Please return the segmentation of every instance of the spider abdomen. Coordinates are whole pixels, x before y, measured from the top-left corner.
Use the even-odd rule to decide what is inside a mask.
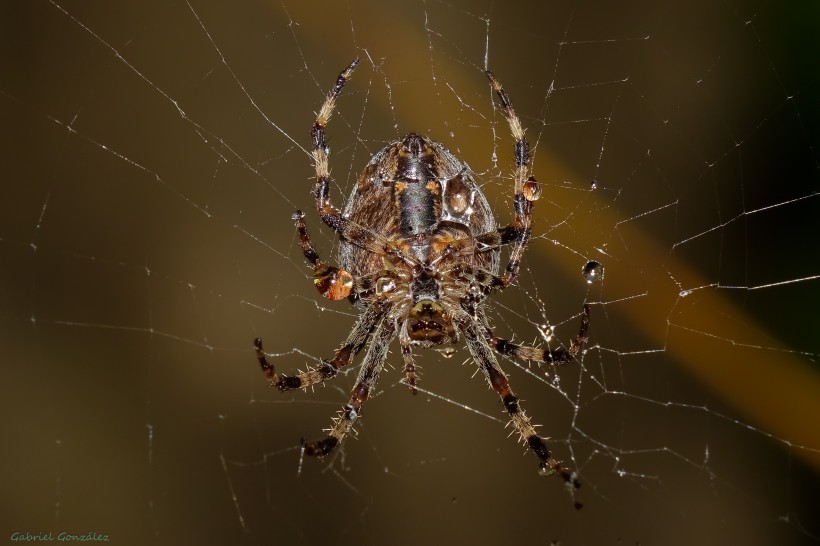
[[[472,249],[475,237],[496,230],[495,219],[485,197],[476,183],[468,166],[460,161],[443,145],[424,136],[410,133],[404,139],[392,142],[374,155],[350,195],[343,213],[345,218],[367,227],[385,246],[406,252],[416,261],[426,265],[439,258],[449,242],[456,239],[467,241]],[[340,246],[339,259],[341,266],[355,276],[375,274],[384,269],[385,255],[343,239]],[[497,248],[486,251],[459,255],[458,260],[494,273],[498,273],[499,253]]]

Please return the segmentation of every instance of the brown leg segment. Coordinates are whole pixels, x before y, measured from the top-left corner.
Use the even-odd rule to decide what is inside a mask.
[[[416,387],[418,378],[417,372],[418,368],[413,357],[411,345],[403,343],[401,345],[401,351],[405,366],[404,368],[407,384],[411,393],[415,395],[418,392]]]
[[[538,458],[542,474],[558,474],[564,481],[575,489],[580,488],[580,483],[576,477],[575,473],[564,468],[561,463],[552,457],[551,453],[544,440],[536,432],[529,418],[521,406],[518,398],[512,391],[506,376],[497,361],[490,347],[479,333],[477,327],[469,317],[465,317],[458,322],[459,328],[464,335],[471,354],[482,371],[491,387],[497,392],[507,412],[510,416],[515,431],[519,434],[521,439]]]
[[[361,408],[369,396],[386,359],[389,343],[392,338],[395,328],[393,322],[385,319],[383,314],[375,329],[372,340],[362,364],[348,404],[344,406],[337,417],[333,419],[333,423],[326,437],[318,441],[303,443],[304,453],[309,456],[323,457],[328,455],[334,451],[352,429],[354,424],[361,414]]]
[[[325,361],[318,367],[309,369],[294,376],[276,374],[274,366],[269,363],[265,355],[261,339],[257,338],[254,343],[259,363],[271,386],[275,386],[282,391],[304,388],[317,384],[336,376],[339,371],[349,365],[354,357],[362,348],[384,314],[383,306],[375,303],[361,316],[343,345],[336,352],[334,358]]]
[[[515,141],[514,155],[515,159],[514,205],[515,219],[513,223],[508,226],[498,229],[498,235],[503,243],[509,242],[513,244],[505,271],[501,277],[503,289],[513,283],[518,275],[521,260],[531,234],[531,214],[534,201],[540,197],[541,190],[539,184],[529,173],[529,146],[519,119],[513,108],[508,95],[501,84],[489,70],[486,75],[500,100],[513,137]]]
[[[578,333],[568,349],[562,349],[552,350],[529,346],[518,345],[493,335],[488,328],[485,333],[485,338],[490,347],[500,354],[534,362],[560,365],[569,363],[577,357],[586,341],[590,318],[589,306],[584,304],[582,315],[581,325]]]
[[[354,60],[349,66],[342,71],[321,107],[311,131],[313,146],[312,154],[314,159],[316,174],[315,196],[317,210],[325,223],[339,232],[339,222],[342,217],[339,209],[332,204],[329,197],[329,178],[328,149],[325,138],[325,128],[335,108],[337,98],[358,64],[359,60]]]

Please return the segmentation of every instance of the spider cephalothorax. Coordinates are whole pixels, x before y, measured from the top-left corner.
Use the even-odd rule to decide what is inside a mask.
[[[342,212],[331,203],[325,128],[340,92],[358,63],[354,61],[341,73],[320,110],[312,130],[313,154],[316,170],[315,202],[321,219],[340,235],[339,268],[322,261],[310,242],[301,210],[293,215],[304,256],[312,266],[315,285],[322,295],[332,300],[350,299],[362,312],[356,324],[333,358],[294,376],[277,374],[266,358],[259,338],[255,343],[258,359],[271,384],[283,391],[308,387],[331,378],[350,363],[361,349],[368,345],[349,403],[345,405],[324,439],[304,444],[305,454],[323,457],[333,451],[352,428],[384,364],[389,343],[395,336],[399,339],[407,384],[415,394],[418,377],[412,349],[457,343],[462,335],[471,355],[501,399],[516,431],[538,458],[544,473],[557,473],[577,488],[577,478],[556,461],[524,412],[493,352],[536,362],[562,364],[573,360],[585,342],[590,310],[584,305],[580,330],[568,349],[553,350],[517,345],[493,335],[481,303],[495,290],[504,289],[515,281],[529,237],[533,202],[540,196],[540,187],[529,171],[529,149],[524,132],[504,89],[490,72],[486,73],[501,102],[515,141],[514,222],[500,228],[469,167],[451,154],[443,145],[413,132],[376,153],[363,171]],[[501,246],[512,247],[503,274],[499,274]]]

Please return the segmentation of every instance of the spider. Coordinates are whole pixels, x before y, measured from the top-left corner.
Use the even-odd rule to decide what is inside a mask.
[[[498,228],[492,211],[469,168],[450,153],[442,144],[413,133],[384,147],[369,160],[342,212],[331,203],[326,128],[341,92],[359,62],[355,60],[341,72],[318,113],[311,131],[316,175],[314,195],[321,220],[340,235],[339,268],[320,259],[308,234],[301,210],[292,215],[303,255],[312,268],[314,285],[323,296],[331,300],[349,299],[361,312],[349,335],[332,358],[295,375],[278,374],[266,358],[261,339],[255,339],[256,356],[270,384],[282,391],[307,388],[335,377],[368,344],[350,399],[320,441],[303,442],[303,453],[321,458],[333,452],[352,429],[384,365],[391,340],[398,336],[408,388],[416,394],[418,378],[413,349],[456,343],[462,335],[470,353],[492,389],[497,392],[521,440],[537,457],[541,474],[557,474],[574,489],[580,486],[575,474],[564,468],[552,455],[544,439],[539,436],[512,389],[494,353],[540,363],[565,364],[575,359],[586,340],[590,313],[588,305],[582,307],[580,330],[568,349],[554,350],[518,345],[494,335],[482,305],[489,295],[514,283],[531,233],[531,211],[542,190],[530,172],[528,143],[505,89],[489,70],[485,73],[499,99],[514,139],[514,222]],[[512,247],[503,274],[499,274],[501,246]]]

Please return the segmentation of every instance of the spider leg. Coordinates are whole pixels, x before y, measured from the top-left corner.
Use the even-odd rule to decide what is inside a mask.
[[[472,315],[475,315],[475,311],[478,307],[494,289],[505,289],[504,278],[494,274],[486,269],[466,263],[462,262],[455,264],[449,268],[440,270],[442,274],[446,274],[457,278],[459,282],[465,285],[464,291],[468,294],[461,300],[461,305],[463,309]]]
[[[519,232],[514,223],[506,226],[499,227],[492,231],[481,234],[475,237],[476,242],[482,246],[481,251],[485,251],[492,250],[501,246],[513,243],[517,241],[519,236]]]
[[[415,395],[418,392],[416,387],[418,380],[418,367],[415,363],[414,357],[412,351],[412,346],[409,338],[403,328],[400,337],[400,344],[402,357],[405,365],[404,370],[407,384],[411,393]]]
[[[531,214],[534,201],[540,197],[540,187],[538,183],[529,173],[529,146],[519,119],[514,111],[509,97],[501,84],[489,70],[485,73],[500,100],[515,143],[514,203],[515,219],[512,224],[497,229],[497,233],[483,236],[488,239],[497,239],[499,244],[514,244],[502,278],[502,289],[513,283],[517,278],[521,260],[531,234]]]
[[[340,223],[342,216],[340,211],[331,202],[329,196],[329,177],[328,154],[329,150],[325,138],[325,128],[335,108],[337,99],[346,83],[359,63],[358,58],[349,64],[340,74],[320,109],[311,131],[313,147],[312,154],[314,159],[316,175],[315,197],[317,209],[323,221],[337,232],[341,232]]]
[[[583,308],[580,330],[568,349],[553,350],[515,344],[504,339],[496,337],[489,328],[485,328],[485,339],[491,348],[500,354],[540,363],[559,364],[567,364],[576,358],[587,338],[590,316],[589,306],[585,304]]]
[[[378,322],[371,342],[361,367],[349,401],[334,419],[328,434],[324,439],[313,442],[303,442],[304,453],[310,456],[323,457],[331,453],[343,440],[361,414],[362,406],[369,396],[371,390],[374,386],[386,359],[389,343],[394,334],[395,328],[394,321],[386,320],[383,314]]]
[[[330,200],[330,184],[329,163],[328,159],[329,149],[326,143],[326,127],[335,108],[337,100],[343,88],[360,62],[357,58],[349,64],[339,75],[333,87],[327,96],[320,109],[311,131],[316,179],[314,194],[317,210],[324,223],[333,229],[343,239],[378,254],[393,254],[402,259],[406,259],[397,249],[392,247],[386,240],[369,229],[343,216],[341,212]],[[306,251],[306,257],[311,260]]]
[[[292,216],[299,236],[299,243],[305,258],[310,264],[313,270],[314,282],[319,292],[326,298],[336,301],[346,298],[353,292],[355,297],[373,289],[375,281],[385,275],[381,272],[366,276],[355,278],[345,269],[330,265],[321,260],[319,255],[313,246],[304,221],[304,213],[298,209]],[[377,255],[391,256],[398,260],[415,263],[414,258],[406,256],[398,248],[392,247],[384,237],[378,235],[349,220],[342,218],[339,223],[340,229],[340,236],[352,244],[365,248]]]
[[[378,303],[369,307],[360,317],[346,340],[330,360],[324,360],[320,366],[301,372],[294,376],[290,376],[276,373],[273,365],[269,363],[265,355],[261,339],[257,338],[254,343],[258,360],[263,371],[268,379],[270,385],[276,387],[283,392],[295,389],[306,388],[336,376],[340,370],[348,366],[367,341],[368,338],[384,315],[384,311]]]
[[[318,291],[325,297],[333,301],[337,301],[348,297],[354,284],[354,280],[351,274],[345,270],[328,264],[321,260],[318,253],[313,246],[306,228],[303,211],[298,210],[292,215],[299,237],[299,243],[304,256],[313,268],[313,280]]]
[[[498,363],[490,347],[479,332],[476,322],[469,315],[465,314],[456,318],[458,326],[465,338],[470,353],[484,374],[489,384],[497,393],[510,417],[515,430],[519,434],[521,439],[538,458],[541,470],[547,474],[557,474],[568,484],[577,489],[580,485],[575,473],[564,468],[559,461],[553,458],[545,440],[536,433],[535,429],[520,403],[518,398],[512,391],[506,375]]]

